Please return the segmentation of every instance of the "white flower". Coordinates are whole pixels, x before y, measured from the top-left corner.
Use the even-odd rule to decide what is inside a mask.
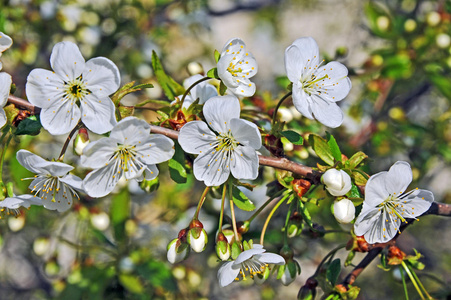
[[[244,42],[238,38],[231,38],[225,45],[221,53],[217,66],[218,75],[224,84],[234,95],[248,97],[254,95],[256,88],[254,83],[248,80],[256,74],[258,69],[256,61],[252,54],[246,51]]]
[[[293,103],[296,108],[301,114],[310,119],[316,119],[326,126],[334,128],[340,126],[343,121],[343,113],[340,108],[336,103],[346,97],[351,88],[351,81],[347,76],[348,72],[347,68],[341,63],[333,61],[322,67],[319,59],[319,49],[314,39],[310,37],[296,39],[285,51],[285,66],[288,78],[293,83],[292,92]]]
[[[341,199],[343,200],[335,201],[333,207],[334,211],[334,216],[339,223],[346,224],[350,223],[355,217],[355,207],[353,203],[348,199]]]
[[[202,252],[205,249],[208,242],[208,237],[206,231],[202,228],[192,228],[188,231],[187,240],[193,250],[198,253]]]
[[[390,168],[388,172],[381,172],[371,176],[366,185],[365,190],[365,198],[361,212],[354,225],[354,231],[357,236],[364,236],[365,240],[371,244],[379,242],[383,243],[392,239],[399,230],[401,221],[405,223],[407,218],[415,218],[428,210],[434,200],[433,193],[427,190],[417,189],[404,193],[406,189],[412,180],[412,173],[409,163],[402,161],[398,161]]]
[[[256,152],[261,146],[261,137],[256,125],[248,121],[239,118],[240,114],[240,104],[238,99],[233,95],[214,97],[207,101],[203,108],[203,114],[209,126],[205,122],[199,121],[195,121],[189,122],[183,126],[180,132],[178,141],[185,152],[195,154],[199,154],[194,163],[194,174],[197,180],[204,181],[206,186],[217,186],[222,184],[228,179],[230,172],[236,179],[255,179],[258,175],[258,156]]]
[[[236,280],[246,279],[246,275],[247,273],[252,279],[255,275],[264,273],[265,269],[269,267],[269,264],[274,264],[281,265],[285,264],[285,259],[280,255],[272,253],[265,253],[265,250],[262,245],[254,244],[252,249],[244,251],[238,256],[236,260],[224,263],[220,268],[218,272],[218,276],[219,284],[223,287],[228,285]]]
[[[327,190],[331,195],[336,196],[342,196],[349,192],[352,186],[350,177],[344,170],[329,169],[323,174],[321,179]]]
[[[60,42],[54,46],[50,59],[51,66],[54,72],[42,69],[34,69],[27,78],[26,91],[29,101],[34,105],[42,108],[40,116],[42,126],[52,134],[57,135],[69,133],[76,125],[81,118],[86,127],[95,133],[102,134],[111,130],[116,123],[115,114],[115,107],[109,96],[118,89],[120,82],[119,70],[113,62],[106,58],[102,57],[93,58],[85,62],[77,46],[70,42]]]
[[[145,122],[134,117],[127,117],[119,122],[111,131],[110,136],[91,143],[84,149],[81,158],[81,162],[82,166],[95,169],[87,175],[83,181],[83,185],[87,193],[92,197],[102,197],[110,193],[124,174],[126,180],[134,179],[141,182],[143,179],[150,180],[156,178],[159,172],[156,166],[156,164],[169,160],[174,154],[174,143],[171,139],[159,134],[150,135],[150,125]]]
[[[6,214],[11,215],[9,214],[18,215],[19,213],[19,208],[22,207],[28,208],[32,205],[35,205],[42,206],[42,202],[40,198],[35,197],[32,195],[19,195],[21,196],[16,196],[9,198],[3,199],[5,200],[0,201],[0,212],[3,213],[6,211]],[[0,218],[1,220],[1,215]]]
[[[199,104],[203,104],[209,99],[213,97],[218,95],[216,87],[211,84],[207,82],[201,82],[192,88],[189,94],[185,98],[183,104],[183,108],[188,109],[190,105],[196,101],[196,99],[199,99]],[[197,74],[190,77],[185,80],[183,85],[186,90],[193,84],[204,77],[199,74]],[[177,97],[181,100],[182,96]]]
[[[79,198],[75,189],[82,190],[81,186],[82,180],[78,177],[68,173],[75,168],[62,162],[49,162],[37,155],[23,149],[18,151],[16,156],[19,163],[30,171],[36,174],[36,176],[28,179],[33,179],[29,187],[34,196],[40,198],[44,207],[50,210],[58,210],[59,212],[63,212],[69,209],[72,205],[74,198]]]
[[[176,238],[169,243],[167,247],[167,258],[170,263],[174,264],[179,262],[183,260],[189,255],[189,251],[190,249],[188,245],[189,244],[183,243],[177,238]]]
[[[6,124],[7,120],[5,112],[3,108],[6,104],[9,96],[12,82],[12,79],[10,75],[4,72],[1,72],[0,75],[0,128],[1,128]]]
[[[0,33],[0,57],[4,51],[10,48],[13,42],[11,38],[7,35],[1,32]],[[0,60],[0,71],[2,68],[2,63]]]

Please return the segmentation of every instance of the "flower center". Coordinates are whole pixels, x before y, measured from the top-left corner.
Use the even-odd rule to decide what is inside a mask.
[[[67,200],[70,205],[69,197],[75,196],[79,198],[78,194],[69,186],[61,182],[57,176],[45,175],[37,175],[34,177],[38,179],[31,191],[36,196],[44,200],[50,200],[53,202],[61,203],[61,200]],[[31,179],[30,177],[25,179]]]
[[[217,138],[219,141],[219,143],[216,148],[217,151],[223,150],[228,151],[233,151],[239,144],[232,135],[229,130],[229,132],[228,132],[224,134],[220,134]]]
[[[72,101],[73,102],[81,101],[85,96],[91,93],[86,87],[86,82],[84,82],[81,75],[79,77],[71,81],[65,83],[65,93],[64,97]]]
[[[253,257],[241,263],[241,264],[239,276],[244,280],[246,280],[246,275],[248,275],[253,279],[255,275],[261,274],[264,273],[265,269],[270,267],[269,266],[269,265],[258,260]],[[240,278],[236,276],[235,280],[240,280]]]
[[[319,67],[323,64],[324,60],[323,59],[321,63],[313,65],[316,60],[316,56],[311,60],[309,59],[304,67],[300,80],[302,88],[306,94],[307,93],[310,97],[313,94],[317,94],[321,95],[322,93],[326,93],[327,89],[324,88],[324,83],[321,82],[331,78],[326,74],[319,77],[317,76],[319,75],[317,71]]]
[[[115,161],[114,168],[115,169],[113,174],[120,174],[123,172],[131,172],[129,173],[138,172],[142,168],[143,164],[138,160],[136,158],[137,155],[136,146],[118,144],[118,148],[112,158]],[[113,175],[114,179],[116,175]]]

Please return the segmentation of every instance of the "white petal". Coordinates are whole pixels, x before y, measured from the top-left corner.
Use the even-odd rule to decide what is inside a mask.
[[[298,47],[294,45],[290,45],[285,51],[285,55],[284,59],[285,67],[288,79],[292,82],[296,82],[300,80],[301,78],[302,71],[304,67],[305,63],[304,62],[304,58],[301,53],[299,48]]]
[[[314,119],[311,108],[311,100],[310,96],[307,95],[302,88],[302,87],[299,82],[295,82],[293,85],[292,94],[293,103],[296,109],[305,117],[309,119]]]
[[[230,173],[230,168],[226,168],[226,166],[221,151],[212,150],[214,151],[204,153],[197,157],[194,162],[193,171],[195,178],[200,181],[204,181],[205,185],[210,186],[218,186],[225,182],[228,178]]]
[[[232,175],[238,179],[256,179],[258,175],[258,171],[259,163],[258,155],[255,150],[251,147],[247,146],[238,146],[233,153],[232,158],[234,159],[230,163]]]
[[[64,163],[58,162],[50,162],[31,152],[23,149],[22,149],[17,152],[16,157],[19,163],[27,169],[32,172],[39,174],[48,174],[54,176],[61,176],[65,175],[69,172],[75,168]]]
[[[56,44],[53,49],[50,57],[50,61],[52,69],[64,80],[68,79],[71,80],[75,79],[81,75],[84,69],[85,65],[85,61],[79,49],[75,44],[71,42],[65,41]]]
[[[412,181],[412,173],[410,165],[404,161],[398,161],[391,167],[386,175],[385,180],[385,186],[387,191],[391,194],[399,195],[399,194],[404,192]]]
[[[386,189],[385,185],[387,173],[389,173],[384,171],[371,176],[367,182],[365,188],[365,198],[364,203],[372,207],[374,207],[378,205],[388,198],[390,194]]]
[[[120,85],[120,73],[116,65],[110,60],[104,57],[97,57],[91,59],[87,61],[85,67],[83,71],[83,81],[87,83],[87,87],[91,92],[99,97],[104,97],[116,92]]]
[[[251,258],[252,256],[264,253],[266,250],[262,248],[251,248],[253,249],[246,250],[239,254],[239,255],[235,261],[233,263],[234,265],[238,265]]]
[[[175,152],[174,147],[174,142],[169,138],[163,135],[159,134],[152,134],[136,146],[135,149],[137,152],[137,159],[147,164],[156,164],[161,163],[168,160],[172,158]]]
[[[103,97],[99,98],[94,94],[90,94],[85,96],[81,103],[81,119],[88,129],[98,134],[102,134],[112,130],[112,129],[117,123],[115,116],[115,108],[114,104],[109,97]]]
[[[109,194],[114,188],[119,180],[122,176],[123,172],[122,168],[116,166],[114,161],[109,164],[101,168],[95,170],[91,172],[84,178],[83,183],[83,187],[86,192],[89,196],[97,198],[105,196]]]
[[[227,95],[225,96],[220,96],[214,97],[210,99],[204,104],[203,111],[204,116],[208,124],[211,128],[219,133],[223,132],[227,132],[229,127],[227,124],[231,119],[235,118],[239,118],[240,114],[240,104],[238,99],[235,96]]]
[[[136,145],[150,134],[150,125],[146,121],[139,119],[135,117],[127,117],[118,122],[116,126],[111,130],[110,138],[113,138],[121,142],[126,145]]]
[[[209,129],[205,122],[199,121],[191,121],[184,125],[181,129],[179,134],[178,141],[180,145],[184,151],[193,154],[199,154],[204,153],[213,146],[217,143],[216,135]]]
[[[1,128],[6,124],[7,120],[6,114],[3,108],[0,108],[0,128]]]
[[[233,60],[234,56],[235,55],[223,55],[218,62],[217,65],[218,76],[229,89],[232,88],[237,87],[239,84],[239,79],[241,79],[236,76],[234,76],[230,73],[228,69],[232,60]]]
[[[25,194],[26,195],[22,195],[9,198],[6,198],[2,201],[0,201],[0,207],[11,209],[17,209],[21,207],[29,208],[32,205],[37,205],[41,206],[42,202],[40,198]]]
[[[158,167],[157,169],[156,165],[147,165],[147,170],[145,170],[145,179],[148,180],[152,180],[156,178],[158,176],[159,172]]]
[[[432,192],[425,190],[420,189],[415,191],[406,197],[400,200],[401,204],[405,210],[406,214],[402,217],[413,218],[418,217],[428,210],[434,201],[434,197]]]
[[[401,222],[399,218],[393,219],[388,212],[384,210],[373,224],[373,225],[368,232],[364,234],[364,237],[367,242],[371,244],[378,243],[384,243],[390,241],[397,233],[399,229],[400,223]]]
[[[304,37],[297,39],[291,44],[297,47],[300,51],[300,52],[304,59],[303,60],[304,64],[307,64],[309,59],[311,65],[317,65],[319,60],[319,49],[317,44],[315,40],[311,37]]]
[[[319,68],[315,74],[317,78],[322,78],[326,76],[321,82],[322,89],[325,93],[321,95],[328,100],[334,102],[341,100],[347,96],[352,86],[350,80],[347,76],[348,72],[347,68],[342,64],[338,62],[333,61],[324,66]]]
[[[263,253],[254,256],[255,259],[260,261],[263,262],[270,264],[284,265],[286,263],[284,258],[281,256],[277,254],[271,253]]]
[[[240,270],[239,268],[233,268],[233,262],[227,262],[222,265],[218,271],[218,275],[219,284],[223,287],[227,286],[228,285],[233,282],[238,275]]]
[[[230,129],[232,134],[236,141],[243,145],[251,147],[255,149],[259,149],[262,145],[260,132],[259,132],[258,128],[255,124],[243,119],[230,119]]]
[[[184,80],[183,85],[184,88],[187,89],[193,84],[197,81],[205,77],[199,74],[194,74],[196,75],[191,76]],[[203,85],[201,84],[206,82],[202,82],[198,84],[189,92],[194,96],[196,96],[193,92],[198,86]]]
[[[256,88],[255,84],[250,81],[249,79],[245,78],[241,78],[238,83],[239,84],[235,87],[228,87],[230,91],[231,92],[235,95],[245,97],[250,97],[254,95],[256,90]]]
[[[377,208],[371,208],[365,209],[365,203],[364,206],[354,224],[354,231],[357,236],[361,236],[368,232],[374,225],[376,221],[379,217],[381,215],[381,211]]]
[[[103,138],[97,141],[90,142],[85,148],[81,157],[80,164],[84,167],[92,168],[94,169],[103,167],[110,159],[114,154],[117,149],[117,140],[110,138]]]
[[[12,81],[11,75],[7,74],[9,73],[1,72],[0,75],[0,108],[5,106],[6,102],[7,102],[11,87]],[[0,40],[1,42],[1,38]]]
[[[9,48],[10,48],[13,42],[11,38],[7,35],[2,32],[0,32],[0,53],[3,52]]]
[[[80,191],[83,191],[82,182],[81,178],[80,178],[77,176],[71,174],[67,174],[66,176],[60,178],[60,181],[66,184],[71,187],[76,189]]]
[[[51,107],[42,109],[40,115],[41,124],[50,134],[55,135],[60,135],[69,133],[77,124],[80,119],[81,112],[77,105],[73,105],[71,101],[65,100],[57,103]]]
[[[221,56],[228,54],[235,54],[244,50],[245,50],[245,45],[244,41],[239,38],[232,38],[226,42],[221,53]]]
[[[200,92],[196,93],[198,94],[197,96],[199,99],[199,104],[203,104],[208,100],[213,97],[218,96],[218,92],[215,86],[212,85],[208,83],[206,83],[202,88]]]
[[[27,78],[26,88],[26,92],[28,100],[32,104],[41,108],[47,108],[51,107],[62,101],[65,94],[64,82],[59,76],[52,72],[47,70],[41,69],[35,69],[30,72]]]
[[[328,127],[335,128],[341,125],[343,121],[344,117],[343,112],[337,104],[333,102],[329,102],[321,97],[317,95],[312,95],[312,103],[311,107],[314,117],[320,122],[324,125]]]

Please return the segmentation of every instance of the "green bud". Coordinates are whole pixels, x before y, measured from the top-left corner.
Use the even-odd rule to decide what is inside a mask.
[[[226,241],[220,240],[222,241],[218,241],[216,245],[216,253],[219,258],[223,261],[227,261],[229,258],[231,254],[231,251],[230,246]]]
[[[75,138],[73,144],[73,149],[74,153],[80,156],[82,155],[83,151],[83,150],[89,143],[90,142],[88,133],[86,128],[82,128],[80,129],[79,129],[78,133]]]
[[[238,256],[242,253],[241,244],[238,242],[234,242],[232,245],[232,250],[231,248],[232,252],[231,253],[233,261],[234,260],[236,260]]]

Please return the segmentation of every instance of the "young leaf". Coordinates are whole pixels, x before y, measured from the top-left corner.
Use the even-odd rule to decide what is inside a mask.
[[[210,69],[207,73],[207,77],[212,78],[220,79],[219,78],[217,68],[214,68]]]
[[[326,163],[331,166],[335,165],[334,164],[334,157],[328,144],[323,138],[315,134],[310,134],[309,137],[309,143],[312,147],[316,154]]]
[[[296,145],[301,145],[303,144],[303,140],[302,136],[297,133],[294,131],[290,130],[286,130],[281,132],[283,136],[287,138],[290,142]]]
[[[234,187],[232,192],[233,200],[234,204],[240,209],[246,211],[252,211],[256,208],[254,204],[252,202],[242,191],[235,187]]]
[[[186,183],[187,181],[187,173],[184,165],[185,163],[184,153],[179,144],[176,141],[175,146],[175,153],[172,159],[169,160],[169,164],[170,176],[174,181],[180,184]]]
[[[227,89],[227,88],[221,80],[220,85],[219,92],[222,97],[225,93]]]
[[[183,94],[184,88],[169,76],[165,72],[162,65],[160,60],[154,50],[152,53],[152,65],[155,75],[165,94],[168,99],[173,100],[177,96]]]
[[[349,164],[349,168],[353,169],[357,167],[364,159],[368,158],[368,156],[364,153],[360,151],[356,153],[348,160]]]
[[[220,57],[220,53],[217,49],[216,51],[215,49],[214,56],[216,63],[219,61]]]
[[[341,266],[340,259],[334,259],[330,264],[326,272],[326,277],[328,281],[333,285],[331,286],[335,286],[336,283],[341,270]]]
[[[36,115],[34,115],[21,121],[17,127],[16,132],[15,130],[15,135],[38,135],[42,126],[39,119]]]
[[[327,142],[334,158],[337,162],[340,161],[342,161],[342,154],[336,141],[334,137],[334,136],[327,132],[326,131],[327,137]]]

